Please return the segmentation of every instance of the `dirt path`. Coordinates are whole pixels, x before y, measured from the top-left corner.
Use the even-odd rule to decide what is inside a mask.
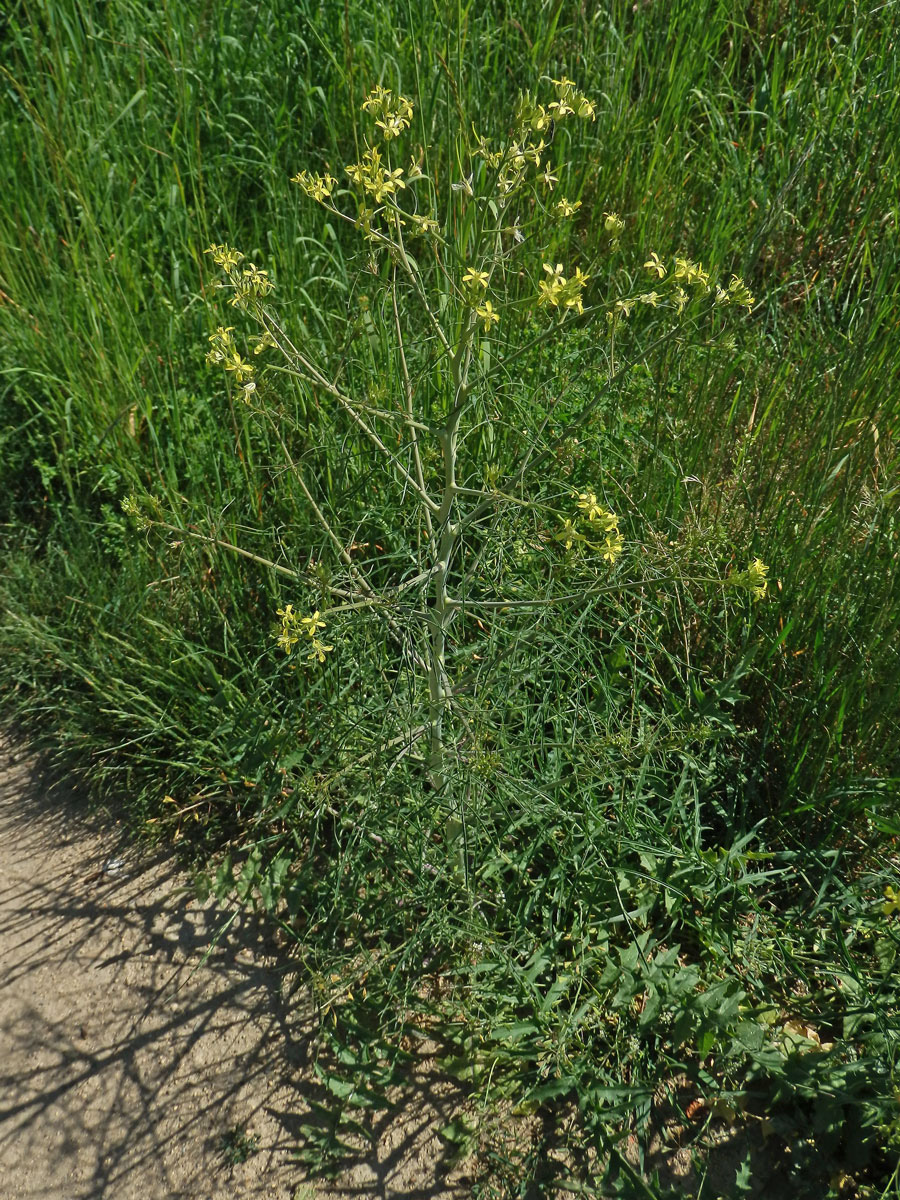
[[[313,1022],[297,976],[260,950],[266,939],[251,917],[235,919],[204,964],[202,955],[228,915],[196,902],[169,860],[139,858],[114,827],[86,818],[73,798],[54,793],[31,760],[0,741],[0,1200],[335,1200],[346,1197],[448,1198],[468,1194],[461,1181],[455,1189],[439,1181],[437,1164],[443,1150],[434,1129],[446,1120],[454,1097],[423,1070],[419,1094],[402,1111],[384,1115],[371,1143],[330,1189],[304,1184],[293,1155],[315,1086],[309,1059]],[[255,1152],[242,1163],[228,1161],[250,1146],[241,1137],[254,1139]]]

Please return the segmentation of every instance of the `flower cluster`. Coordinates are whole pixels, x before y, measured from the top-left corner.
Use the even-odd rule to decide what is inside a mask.
[[[695,263],[691,260],[681,257],[676,257],[674,270],[672,275],[673,279],[682,281],[690,286],[694,285],[704,292],[709,290],[709,272],[703,269],[702,263]]]
[[[235,294],[230,302],[235,306],[245,306],[247,301],[253,299],[261,299],[270,294],[274,289],[274,285],[268,275],[268,271],[258,268],[251,261],[238,278],[231,279],[235,289]]]
[[[529,165],[539,172],[538,182],[551,192],[559,181],[550,163],[542,163],[542,157],[552,139],[554,124],[570,116],[594,120],[594,107],[584,94],[576,90],[572,82],[564,77],[554,81],[558,99],[546,105],[538,103],[529,91],[522,94],[516,116],[517,138],[505,146],[494,147],[482,136],[475,134],[475,153],[492,169],[497,170],[496,187],[501,196],[508,197],[525,183]],[[571,216],[580,205],[563,200],[556,206],[561,215]],[[458,190],[466,190],[471,194],[471,178],[467,181],[452,185]]]
[[[244,385],[254,378],[254,368],[251,363],[242,358],[236,346],[232,335],[234,327],[225,327],[219,326],[215,332],[209,336],[210,348],[205,358],[209,365],[218,365],[234,375],[236,383]]]
[[[334,189],[337,185],[337,180],[328,173],[322,174],[303,171],[292,177],[291,181],[299,185],[306,195],[317,201],[322,202],[331,196]]]
[[[732,586],[747,590],[755,601],[761,599],[767,594],[769,566],[756,557],[750,564],[747,569],[741,572],[732,572],[728,578],[728,583]]]
[[[617,212],[611,211],[603,214],[603,223],[604,231],[611,237],[614,246],[618,244],[618,240],[625,227],[625,222]]]
[[[572,115],[587,120],[595,120],[595,111],[593,103],[582,93],[576,89],[574,83],[565,76],[558,80],[551,80],[556,90],[557,99],[545,106],[536,102],[527,90],[521,98],[517,115],[517,123],[521,129],[527,129],[539,133],[549,130],[553,122],[559,122]]]
[[[393,93],[380,85],[376,85],[363,102],[362,109],[371,115],[376,115],[375,124],[382,132],[385,141],[389,141],[403,133],[410,125],[413,114],[413,106],[410,100],[402,95],[395,97]]]
[[[468,292],[470,301],[477,316],[482,321],[484,333],[489,333],[493,325],[499,323],[500,318],[491,301],[486,299],[478,303],[488,286],[490,279],[489,272],[473,267],[468,267],[462,278],[462,283]]]
[[[147,515],[141,502],[135,494],[132,493],[121,500],[121,508],[125,515],[132,519],[135,523],[138,529],[143,530],[149,529],[152,525],[152,521]]]
[[[574,519],[566,517],[555,537],[569,550],[576,544],[582,544],[600,552],[603,559],[613,565],[623,551],[624,539],[619,529],[617,515],[600,504],[593,490],[578,494],[577,503],[578,514]]]
[[[253,262],[249,263],[242,270],[240,265],[244,259],[244,255],[234,248],[225,244],[213,244],[206,250],[227,277],[227,282],[219,286],[230,286],[234,293],[231,300],[233,306],[246,308],[251,301],[258,301],[271,293],[274,289],[274,284],[269,277],[267,271],[257,268]]]
[[[234,327],[225,327],[219,326],[215,332],[209,336],[210,348],[206,356],[206,360],[209,365],[220,365],[225,362],[231,353],[236,351],[234,340],[232,336]]]
[[[387,197],[395,194],[400,189],[405,188],[402,168],[390,169],[382,166],[382,157],[378,148],[369,148],[359,162],[346,166],[345,170],[350,179],[359,186],[377,204],[382,204]]]
[[[304,637],[308,637],[311,651],[306,657],[310,660],[316,660],[320,663],[324,663],[326,654],[335,648],[331,645],[324,644],[317,635],[319,630],[325,627],[325,621],[321,618],[318,610],[307,616],[301,616],[294,611],[293,605],[289,603],[282,609],[277,609],[277,614],[281,619],[281,632],[277,636],[277,642],[287,655],[291,654],[295,645]]]
[[[685,288],[693,288],[696,294],[706,294],[715,289],[714,306],[731,305],[745,306],[749,311],[756,302],[745,284],[738,276],[733,275],[727,289],[710,280],[710,272],[704,268],[702,263],[680,256],[674,258],[674,266],[670,271],[657,252],[652,251],[642,266],[659,283],[666,281],[668,290],[661,295],[656,290],[616,300],[607,315],[608,322],[613,326],[620,317],[627,318],[638,303],[656,307],[664,300],[680,315],[691,301],[691,294]],[[607,224],[607,228],[613,238],[618,236],[613,227]],[[605,223],[614,218],[618,220],[615,214],[605,214]]]
[[[527,137],[511,143],[504,148],[491,149],[485,138],[476,135],[476,152],[490,168],[499,168],[497,179],[497,189],[502,196],[508,196],[525,182],[528,167],[533,166],[536,171],[540,169],[542,156],[547,147],[547,142],[542,138],[534,143]],[[551,191],[558,180],[547,165],[539,179]],[[472,195],[470,175],[469,180],[453,185],[454,190],[463,190]]]
[[[217,244],[213,243],[204,253],[211,254],[216,265],[226,273],[230,274],[235,271],[245,257],[241,252],[226,244]]]
[[[554,120],[561,120],[570,115],[574,115],[579,118],[593,121],[595,117],[595,111],[593,103],[582,93],[576,89],[573,82],[564,75],[558,80],[552,80],[557,92],[557,101],[550,104],[548,110]]]
[[[768,583],[767,578],[769,567],[757,558],[752,561],[745,574],[746,578],[746,585],[749,589],[754,599],[762,599],[766,594]]]
[[[416,214],[408,214],[408,219],[411,223],[411,232],[413,235],[430,236],[438,235],[440,229],[438,224],[434,219]]]
[[[717,284],[715,302],[719,304],[734,304],[747,307],[748,312],[753,308],[756,302],[743,280],[736,275],[732,275],[728,288],[724,289]]]
[[[555,264],[544,263],[543,268],[549,278],[540,281],[539,288],[538,304],[566,311],[573,310],[580,314],[584,311],[583,298],[584,289],[590,277],[577,268],[572,276],[564,276],[562,263]]]
[[[572,202],[563,197],[558,200],[554,206],[554,210],[560,217],[567,218],[572,216],[581,206],[582,201],[576,201]]]

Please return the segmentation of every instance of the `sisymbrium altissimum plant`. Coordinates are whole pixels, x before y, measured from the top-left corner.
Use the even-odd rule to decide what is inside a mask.
[[[534,423],[525,395],[511,413],[497,407],[499,382],[507,395],[519,358],[567,337],[575,322],[594,330],[608,385],[642,359],[616,357],[623,326],[656,309],[656,322],[645,335],[655,340],[685,337],[687,313],[710,344],[728,345],[725,313],[755,304],[742,279],[718,284],[700,262],[647,249],[626,293],[604,294],[607,263],[574,261],[566,249],[582,200],[561,193],[572,166],[559,156],[559,126],[594,121],[594,103],[564,76],[551,82],[552,98],[522,95],[509,135],[492,140],[473,129],[457,132],[457,167],[449,179],[428,172],[435,148],[412,141],[416,110],[412,100],[377,84],[361,105],[371,124],[358,157],[337,170],[301,171],[292,178],[307,198],[359,235],[365,271],[378,302],[361,295],[359,329],[388,348],[388,370],[350,379],[275,303],[271,276],[227,243],[210,246],[224,296],[253,330],[242,338],[231,325],[217,325],[206,360],[223,371],[256,419],[270,426],[314,520],[322,530],[336,572],[325,586],[331,600],[299,612],[300,596],[278,609],[277,644],[286,655],[301,653],[310,668],[322,668],[341,653],[340,628],[362,608],[378,613],[399,652],[409,656],[427,691],[425,719],[410,728],[410,739],[427,738],[426,776],[445,809],[457,866],[464,871],[464,789],[452,786],[460,774],[459,748],[467,723],[455,681],[453,629],[462,620],[502,619],[504,612],[571,600],[564,587],[547,586],[538,594],[498,594],[481,571],[488,545],[504,514],[528,513],[541,525],[537,545],[545,556],[562,554],[593,574],[597,592],[628,586],[619,573],[629,552],[619,516],[602,496],[609,481],[598,478],[582,492],[553,477],[554,448],[586,422],[598,400],[589,400],[559,428],[546,417]],[[326,509],[314,478],[309,479],[289,446],[293,432],[274,399],[274,381],[286,375],[317,398],[360,444],[417,535],[407,549],[409,566],[387,586],[352,558],[353,538]],[[759,597],[765,593],[767,567],[758,560],[727,580]],[[617,212],[602,214],[606,257],[618,256],[626,224]]]

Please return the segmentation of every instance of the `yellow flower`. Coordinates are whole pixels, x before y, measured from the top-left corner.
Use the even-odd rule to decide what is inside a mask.
[[[583,119],[595,120],[595,107],[592,101],[579,92],[574,99],[576,115],[580,118]]]
[[[282,609],[277,609],[277,615],[282,618],[282,624],[281,631],[277,638],[278,646],[289,656],[299,639],[297,632],[298,617],[294,611],[293,605],[289,603]]]
[[[409,214],[409,219],[413,222],[414,231],[417,231],[423,235],[436,235],[439,231],[439,225],[434,219],[421,216],[417,214]]]
[[[409,127],[409,120],[399,112],[386,114],[384,118],[376,120],[376,126],[382,129],[384,139],[387,141],[397,137]]]
[[[595,120],[595,111],[593,103],[582,93],[577,91],[573,82],[564,75],[558,80],[551,80],[557,90],[558,102],[551,104],[548,109],[555,118],[561,119],[568,115],[575,113],[579,118]]]
[[[345,165],[345,172],[354,183],[361,184],[367,169],[365,163],[360,162],[352,164]]]
[[[403,180],[403,169],[399,168],[389,171],[381,166],[381,154],[377,148],[371,148],[365,152],[361,161],[346,166],[345,171],[352,181],[360,186],[373,197],[376,203],[382,203],[386,196],[394,194],[399,189],[405,188],[406,184]]]
[[[567,309],[573,309],[580,314],[584,312],[583,299],[583,291],[590,277],[579,268],[576,268],[573,276],[564,282],[559,298]]]
[[[639,302],[653,307],[657,307],[659,299],[659,295],[654,291],[653,291],[639,295],[637,299]]]
[[[606,535],[606,548],[603,553],[605,558],[611,545],[615,544],[615,539],[621,540],[618,527],[618,517],[612,512],[599,503],[597,496],[592,490],[578,495],[577,506],[597,532],[601,532]]]
[[[684,289],[679,286],[675,289],[674,296],[675,305],[678,313],[682,313],[688,302],[689,298]]]
[[[570,283],[563,274],[563,266],[560,262],[555,265],[544,263],[543,270],[548,274],[549,280],[540,280],[538,304],[543,305],[548,304],[554,307],[559,307],[561,303],[568,307],[576,304],[586,276],[581,276],[579,281],[574,280]]]
[[[572,216],[581,206],[581,201],[570,202],[567,198],[561,198],[554,206],[555,211],[562,217],[566,218]]]
[[[334,647],[331,645],[326,645],[317,638],[313,638],[312,643],[312,648],[311,653],[307,656],[309,660],[317,660],[321,663],[325,663],[325,657],[326,653],[333,651]]]
[[[687,259],[676,256],[675,260],[674,279],[681,280],[689,281],[692,268],[692,263]]]
[[[289,603],[282,609],[277,609],[277,614],[281,619],[281,632],[277,636],[277,644],[288,656],[300,639],[301,632],[310,639],[312,651],[307,658],[325,662],[325,654],[333,650],[333,646],[324,644],[317,636],[318,630],[325,627],[325,622],[321,618],[318,610],[309,615],[301,617],[295,612],[293,605]]]
[[[539,287],[538,305],[549,305],[553,307],[558,307],[560,302],[560,294],[565,283],[564,279],[557,278],[552,280],[540,280]]]
[[[214,334],[209,335],[210,349],[206,356],[206,360],[211,366],[223,363],[228,355],[235,350],[232,334],[233,327],[225,327],[219,326]]]
[[[621,234],[625,227],[625,223],[617,212],[605,212],[603,216],[604,229],[611,237],[616,238]]]
[[[563,542],[566,550],[570,550],[575,542],[584,541],[584,536],[575,527],[573,521],[567,518],[564,521],[562,526],[554,536],[558,540]]]
[[[521,99],[517,116],[517,123],[520,129],[529,128],[536,132],[541,132],[549,127],[550,117],[543,105],[536,104],[527,91]]]
[[[615,301],[615,308],[622,316],[627,318],[631,313],[636,303],[635,298],[626,298]]]
[[[499,316],[494,310],[491,301],[487,300],[482,306],[476,307],[475,312],[482,319],[485,333],[489,333],[493,324],[499,323]]]
[[[300,624],[304,626],[305,633],[311,638],[314,638],[319,628],[325,628],[326,622],[320,618],[319,610],[317,610],[311,615],[300,618]]]
[[[551,102],[548,106],[548,112],[553,119],[559,121],[563,120],[567,116],[573,114],[575,110],[564,100]]]
[[[522,157],[532,162],[535,168],[539,168],[541,156],[546,148],[546,142],[542,138],[541,141],[532,145],[523,146]]]
[[[730,302],[740,305],[746,306],[749,312],[752,309],[756,302],[749,290],[740,277],[733,275],[729,284],[728,291]]]
[[[617,530],[607,535],[604,548],[602,552],[602,558],[612,564],[614,564],[623,551],[624,540],[621,534]]]
[[[885,886],[884,891],[885,901],[882,906],[881,910],[884,916],[889,916],[896,912],[900,912],[900,892],[890,886]]]
[[[758,600],[765,596],[768,584],[767,576],[769,568],[757,557],[750,565],[747,571],[747,582],[753,597]]]
[[[760,600],[766,595],[768,584],[767,578],[769,567],[757,558],[752,561],[747,569],[741,572],[732,572],[729,576],[727,582],[734,586],[747,589],[750,593],[754,600]]]
[[[489,167],[494,168],[500,165],[503,157],[503,150],[492,150],[490,144],[486,138],[476,133],[473,128],[476,146],[476,152],[485,162]]]
[[[650,258],[643,265],[646,270],[656,273],[659,279],[665,278],[666,274],[666,269],[656,252],[650,252]]]
[[[261,335],[253,335],[248,339],[254,346],[254,355],[258,355],[267,349],[271,348],[275,348],[277,344],[272,334],[267,330]]]
[[[235,349],[227,355],[223,357],[223,366],[226,371],[233,373],[237,382],[241,383],[252,378],[254,373],[254,368],[250,363],[242,359],[239,353]]]
[[[211,254],[217,265],[227,273],[233,272],[245,255],[225,244],[213,244],[204,252]]]
[[[376,112],[381,111],[389,104],[392,96],[391,90],[384,88],[381,84],[376,84],[372,91],[368,94],[361,107],[363,111],[372,114]]]
[[[288,655],[290,655],[294,647],[299,640],[297,636],[284,628],[277,638],[277,645]]]
[[[373,176],[363,182],[364,187],[373,197],[376,203],[382,203],[386,196],[395,194],[398,188],[405,189],[406,185],[402,178],[403,172],[402,168],[398,168],[392,171],[382,170],[380,177]]]
[[[486,289],[489,281],[489,276],[488,272],[478,270],[474,267],[469,267],[466,273],[463,277],[462,282],[473,288],[477,288]]]
[[[243,271],[240,277],[231,276],[235,289],[235,294],[230,302],[234,306],[244,306],[247,300],[252,298],[259,299],[271,293],[274,289],[274,283],[269,279],[267,270],[258,269],[252,261]]]
[[[578,495],[577,507],[582,511],[589,521],[593,521],[601,516],[606,511],[599,503],[596,495],[592,490]]]
[[[402,95],[395,97],[391,91],[377,84],[363,102],[362,109],[368,113],[376,116],[376,126],[381,129],[385,140],[388,141],[398,136],[409,127],[413,113],[413,106],[410,100]]]
[[[306,194],[320,203],[330,196],[338,181],[329,174],[311,174],[305,170],[292,177],[291,181],[298,184]]]
[[[689,259],[676,257],[674,276],[675,280],[683,280],[690,285],[699,285],[706,291],[709,287],[709,273],[703,268],[702,263],[695,263]]]

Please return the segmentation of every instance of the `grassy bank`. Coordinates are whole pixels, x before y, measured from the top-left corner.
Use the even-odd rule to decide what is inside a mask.
[[[322,998],[324,1078],[335,1098],[328,1134],[310,1132],[302,1152],[321,1165],[340,1158],[341,1124],[401,1076],[410,1029],[444,1042],[447,1068],[465,1080],[481,1122],[456,1121],[447,1140],[476,1157],[483,1195],[518,1195],[521,1182],[586,1175],[608,1194],[660,1195],[651,1164],[622,1149],[631,1133],[647,1148],[661,1124],[695,1147],[698,1173],[708,1169],[703,1137],[733,1122],[748,1160],[734,1168],[734,1195],[770,1159],[791,1195],[896,1194],[897,909],[898,759],[898,161],[892,138],[898,79],[895,8],[684,0],[671,4],[461,6],[453,14],[425,5],[94,5],[65,2],[15,5],[0,39],[0,413],[2,424],[0,687],[3,709],[145,837],[179,841],[197,864],[199,886],[237,891],[284,925]],[[289,181],[298,170],[342,174],[368,136],[361,101],[379,80],[415,101],[406,159],[422,144],[444,227],[465,252],[463,152],[471,130],[504,137],[521,94],[565,73],[594,101],[595,120],[555,127],[547,158],[577,212],[539,227],[549,262],[591,264],[593,300],[551,340],[523,307],[536,286],[511,271],[497,344],[478,356],[488,417],[461,454],[468,481],[504,490],[526,437],[544,459],[539,480],[470,539],[481,608],[459,618],[448,650],[454,720],[449,784],[438,787],[415,734],[432,720],[415,631],[428,603],[329,615],[327,662],[303,668],[277,648],[278,608],[329,609],[336,589],[358,602],[356,572],[386,595],[431,560],[409,497],[309,381],[264,369],[255,408],[204,363],[215,326],[235,323],[206,247],[228,241],[272,275],[280,316],[293,341],[381,412],[399,401],[407,371],[429,396],[428,429],[441,417],[446,383],[425,314],[401,291],[409,361],[397,356],[389,268],[371,269],[360,235]],[[674,337],[654,308],[621,321],[611,346],[604,305],[647,285],[642,265],[653,249],[742,276],[757,299],[724,349],[687,320]],[[559,541],[556,519],[591,487],[619,517],[625,550],[603,568]],[[535,1116],[533,1143],[512,1153],[499,1115],[509,1101]],[[769,593],[758,603],[725,583],[756,557],[770,566]],[[467,265],[421,253],[423,288]],[[336,554],[304,486],[346,550]],[[612,239],[604,215],[615,211],[625,228]],[[423,477],[440,474],[424,443]],[[511,592],[532,604],[498,611]],[[135,496],[140,528],[121,510]]]

